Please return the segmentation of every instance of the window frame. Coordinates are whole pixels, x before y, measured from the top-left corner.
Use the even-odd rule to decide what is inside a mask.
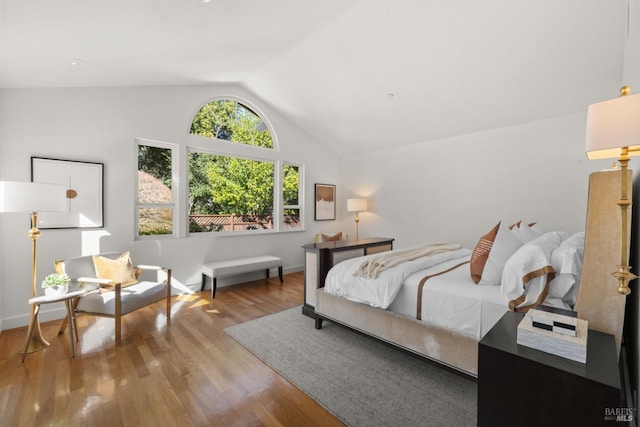
[[[134,195],[135,199],[134,220],[134,232],[136,240],[167,238],[179,237],[179,226],[181,219],[180,204],[178,198],[180,194],[178,186],[180,181],[178,175],[179,153],[178,155],[179,148],[178,144],[158,141],[141,138],[135,138],[135,178]],[[138,175],[139,169],[138,158],[139,146],[146,146],[171,150],[171,203],[139,203],[139,184]],[[145,235],[140,234],[139,214],[141,209],[146,208],[157,209],[170,208],[172,211],[172,232],[169,234]]]
[[[286,161],[282,161],[279,171],[280,183],[279,187],[281,212],[279,218],[280,227],[282,231],[295,231],[304,230],[304,165],[298,163]],[[295,205],[285,205],[284,198],[284,167],[287,165],[299,168],[298,169],[298,203]],[[300,227],[296,228],[289,228],[284,226],[284,211],[288,209],[298,209],[299,215]]]
[[[216,96],[209,99],[199,105],[190,116],[184,138],[178,142],[168,142],[142,138],[134,138],[136,154],[135,158],[134,213],[134,240],[178,238],[210,238],[218,236],[241,236],[300,232],[305,231],[305,163],[285,159],[281,152],[277,136],[268,118],[253,104],[243,99],[233,96]],[[189,232],[189,155],[191,151],[258,161],[266,161],[274,163],[273,220],[273,228],[265,230],[254,230],[211,232]],[[272,148],[252,145],[189,133],[193,119],[204,105],[217,100],[232,100],[242,105],[261,119],[271,136]],[[137,154],[139,145],[171,149],[172,157],[172,204],[139,204],[138,199],[138,165]],[[139,235],[139,209],[144,207],[172,208],[172,234],[154,235]],[[298,205],[283,206],[283,181],[285,164],[298,167],[299,178],[298,189]],[[299,209],[300,217],[300,228],[284,227],[284,209]]]
[[[250,147],[253,149],[258,149],[279,152],[279,146],[277,137],[270,122],[262,112],[252,104],[241,98],[234,96],[215,96],[200,104],[198,108],[194,112],[191,117],[187,131],[187,137],[195,137],[210,141],[215,141],[232,145]],[[237,104],[241,104],[245,108],[261,120],[270,134],[272,143],[272,147],[265,147],[248,144],[245,142],[222,139],[194,134],[190,132],[191,126],[195,117],[202,108],[212,102],[221,101],[228,101],[226,100],[233,101]]]
[[[188,209],[189,183],[189,161],[191,152],[237,158],[254,161],[272,163],[274,171],[273,183],[274,187],[273,192],[273,225],[272,229],[252,230],[226,231],[209,232],[211,231],[195,232],[189,231],[189,227],[188,220],[189,212],[186,212],[186,226],[187,236],[192,236],[211,235],[216,236],[239,235],[247,235],[268,233],[281,232],[282,228],[275,219],[276,214],[280,218],[279,212],[283,211],[280,209],[281,201],[277,198],[278,188],[283,188],[278,184],[282,182],[279,178],[280,174],[278,170],[281,166],[281,161],[277,159],[267,158],[255,156],[240,155],[226,151],[192,146],[187,146],[186,173],[187,177],[185,181],[186,185],[186,196],[187,204],[184,209]],[[255,148],[264,148],[258,147],[252,146]]]

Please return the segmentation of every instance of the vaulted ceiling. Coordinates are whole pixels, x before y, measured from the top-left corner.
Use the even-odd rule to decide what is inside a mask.
[[[585,111],[589,103],[615,97],[621,85],[627,29],[627,0],[466,0],[446,1],[422,0],[117,0],[2,0],[0,4],[0,87],[5,88],[82,87],[167,85],[238,84],[338,153],[421,142]]]

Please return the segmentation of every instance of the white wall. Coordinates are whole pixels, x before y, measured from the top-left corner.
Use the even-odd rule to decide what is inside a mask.
[[[585,113],[506,128],[371,153],[359,153],[343,158],[342,169],[346,197],[363,196],[369,199],[370,211],[360,214],[360,236],[394,237],[398,248],[422,243],[451,242],[473,248],[481,236],[501,220],[510,224],[519,220],[536,221],[546,230],[564,230],[568,232],[583,231],[585,220],[588,178],[590,172],[611,167],[610,161],[587,161],[584,151]],[[346,229],[354,228],[351,222],[346,222]]]
[[[175,284],[194,285],[200,282],[199,267],[203,261],[269,253],[282,257],[286,272],[301,270],[303,262],[302,245],[313,241],[314,233],[334,231],[336,222],[313,222],[313,182],[336,183],[339,175],[337,158],[311,137],[263,105],[243,90],[234,86],[208,86],[204,87],[179,87],[1,90],[0,180],[30,181],[30,156],[36,156],[105,163],[105,228],[100,230],[43,230],[38,242],[38,283],[53,270],[53,261],[82,254],[113,250],[131,250],[135,263],[157,263],[172,267]],[[253,236],[201,236],[177,239],[134,240],[134,215],[136,155],[134,137],[184,144],[193,115],[203,103],[216,96],[232,96],[247,100],[267,116],[276,132],[281,150],[286,160],[305,164],[306,182],[305,220],[307,231]],[[28,215],[4,214],[0,217],[0,316],[4,330],[28,324],[31,269],[31,240],[26,236],[30,226]],[[51,306],[43,307],[41,320],[62,317],[62,307]],[[263,277],[259,271],[254,277]]]
[[[1,245],[0,247],[0,331],[4,330],[3,327],[3,311],[2,307],[3,295],[1,278],[3,277],[3,265],[4,253]],[[4,126],[3,115],[2,111],[3,99],[3,93],[0,89],[0,133]],[[3,148],[5,144],[2,144],[0,139],[0,160],[6,157]],[[0,178],[2,175],[2,169],[0,166]],[[0,240],[4,240],[1,236]]]

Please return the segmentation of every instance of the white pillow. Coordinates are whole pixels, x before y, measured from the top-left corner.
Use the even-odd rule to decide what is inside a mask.
[[[533,240],[543,234],[541,228],[537,224],[527,225],[520,222],[518,225],[513,227],[512,231],[514,234],[523,244]]]
[[[521,246],[505,264],[501,280],[501,293],[508,303],[510,309],[528,309],[530,305],[535,306],[543,302],[549,292],[549,285],[556,272],[551,262],[551,256],[554,249],[558,248],[567,236],[565,232],[550,232],[542,235],[537,238]]]
[[[549,293],[549,297],[561,299],[566,304],[570,306],[574,305],[576,300],[581,274],[583,262],[585,232],[578,232],[563,241],[551,254],[551,263],[556,272],[556,276],[550,286]]]
[[[523,244],[508,227],[501,223],[492,247],[482,272],[482,276],[478,284],[481,285],[499,285],[501,281],[503,270],[506,262]]]

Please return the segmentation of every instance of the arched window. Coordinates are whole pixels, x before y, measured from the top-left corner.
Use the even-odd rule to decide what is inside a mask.
[[[236,100],[216,99],[205,103],[193,117],[188,134],[211,139],[188,137],[184,143],[174,144],[138,139],[138,172],[137,237],[162,235],[185,236],[192,233],[246,233],[300,230],[303,226],[303,165],[285,160],[277,149],[274,137],[263,119],[255,110]],[[183,150],[187,154],[178,163],[178,152]]]
[[[226,99],[212,100],[206,104],[197,112],[192,121],[190,133],[196,135],[267,148],[273,148],[273,143],[271,135],[263,120],[253,110],[237,101]]]

